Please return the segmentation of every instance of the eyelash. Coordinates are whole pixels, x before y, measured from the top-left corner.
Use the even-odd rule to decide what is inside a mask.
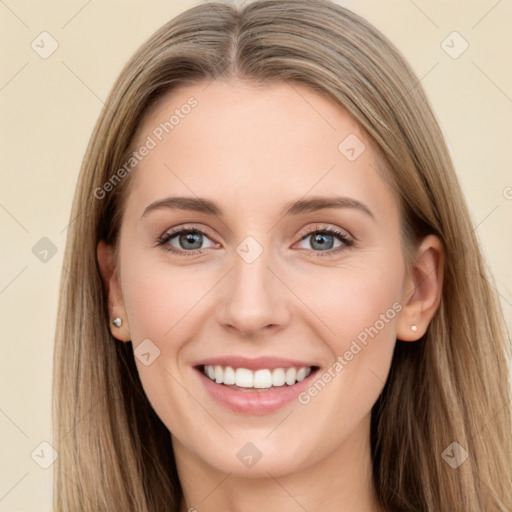
[[[321,227],[317,226],[312,229],[307,231],[301,238],[301,241],[314,234],[325,234],[332,235],[345,244],[337,248],[323,251],[315,251],[311,249],[307,249],[308,252],[312,252],[319,257],[327,257],[332,256],[355,245],[354,240],[345,234],[333,228]],[[178,235],[185,233],[201,234],[209,238],[207,234],[196,228],[191,228],[185,227],[173,231],[167,232],[157,239],[157,246],[163,246]],[[205,249],[199,249],[188,251],[179,250],[169,245],[169,246],[164,249],[175,254],[187,256],[202,254]]]

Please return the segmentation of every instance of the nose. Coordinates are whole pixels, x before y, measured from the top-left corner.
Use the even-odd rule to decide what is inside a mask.
[[[225,328],[235,332],[244,337],[253,338],[268,332],[275,332],[284,328],[288,322],[290,317],[289,304],[287,300],[289,293],[288,289],[278,277],[279,272],[273,268],[272,261],[267,255],[269,251],[265,250],[254,261],[246,260],[237,253],[234,257],[234,264],[222,287],[223,293],[217,312],[217,319]]]

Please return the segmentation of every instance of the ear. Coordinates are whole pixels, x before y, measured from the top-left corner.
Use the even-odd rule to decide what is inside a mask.
[[[421,243],[416,252],[410,275],[406,276],[403,289],[402,302],[403,308],[397,320],[397,338],[403,341],[416,341],[424,335],[432,318],[440,305],[442,293],[444,270],[444,253],[442,241],[436,235],[428,235]],[[414,325],[418,326],[416,332],[410,328]]]
[[[123,300],[121,288],[119,280],[119,275],[115,258],[114,248],[103,241],[99,242],[97,249],[97,258],[105,288],[106,288],[108,297],[109,321],[110,330],[115,338],[121,341],[131,341],[127,316]],[[117,327],[112,324],[112,320],[117,317],[121,318],[122,322],[121,326]]]

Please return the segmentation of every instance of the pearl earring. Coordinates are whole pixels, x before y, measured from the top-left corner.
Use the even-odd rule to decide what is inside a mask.
[[[411,326],[411,330],[415,332],[417,331],[418,327],[414,324],[412,325]]]
[[[113,325],[118,328],[121,327],[122,323],[122,319],[119,317],[117,317],[113,319],[112,322]]]

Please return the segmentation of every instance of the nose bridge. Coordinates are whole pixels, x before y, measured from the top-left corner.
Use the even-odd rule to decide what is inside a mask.
[[[288,310],[285,300],[285,291],[279,289],[282,285],[270,269],[275,258],[268,243],[268,236],[262,244],[252,236],[248,236],[237,246],[233,259],[233,267],[228,285],[225,292],[219,320],[225,325],[232,326],[246,335],[254,334],[260,329],[270,326],[281,326],[288,320]]]

